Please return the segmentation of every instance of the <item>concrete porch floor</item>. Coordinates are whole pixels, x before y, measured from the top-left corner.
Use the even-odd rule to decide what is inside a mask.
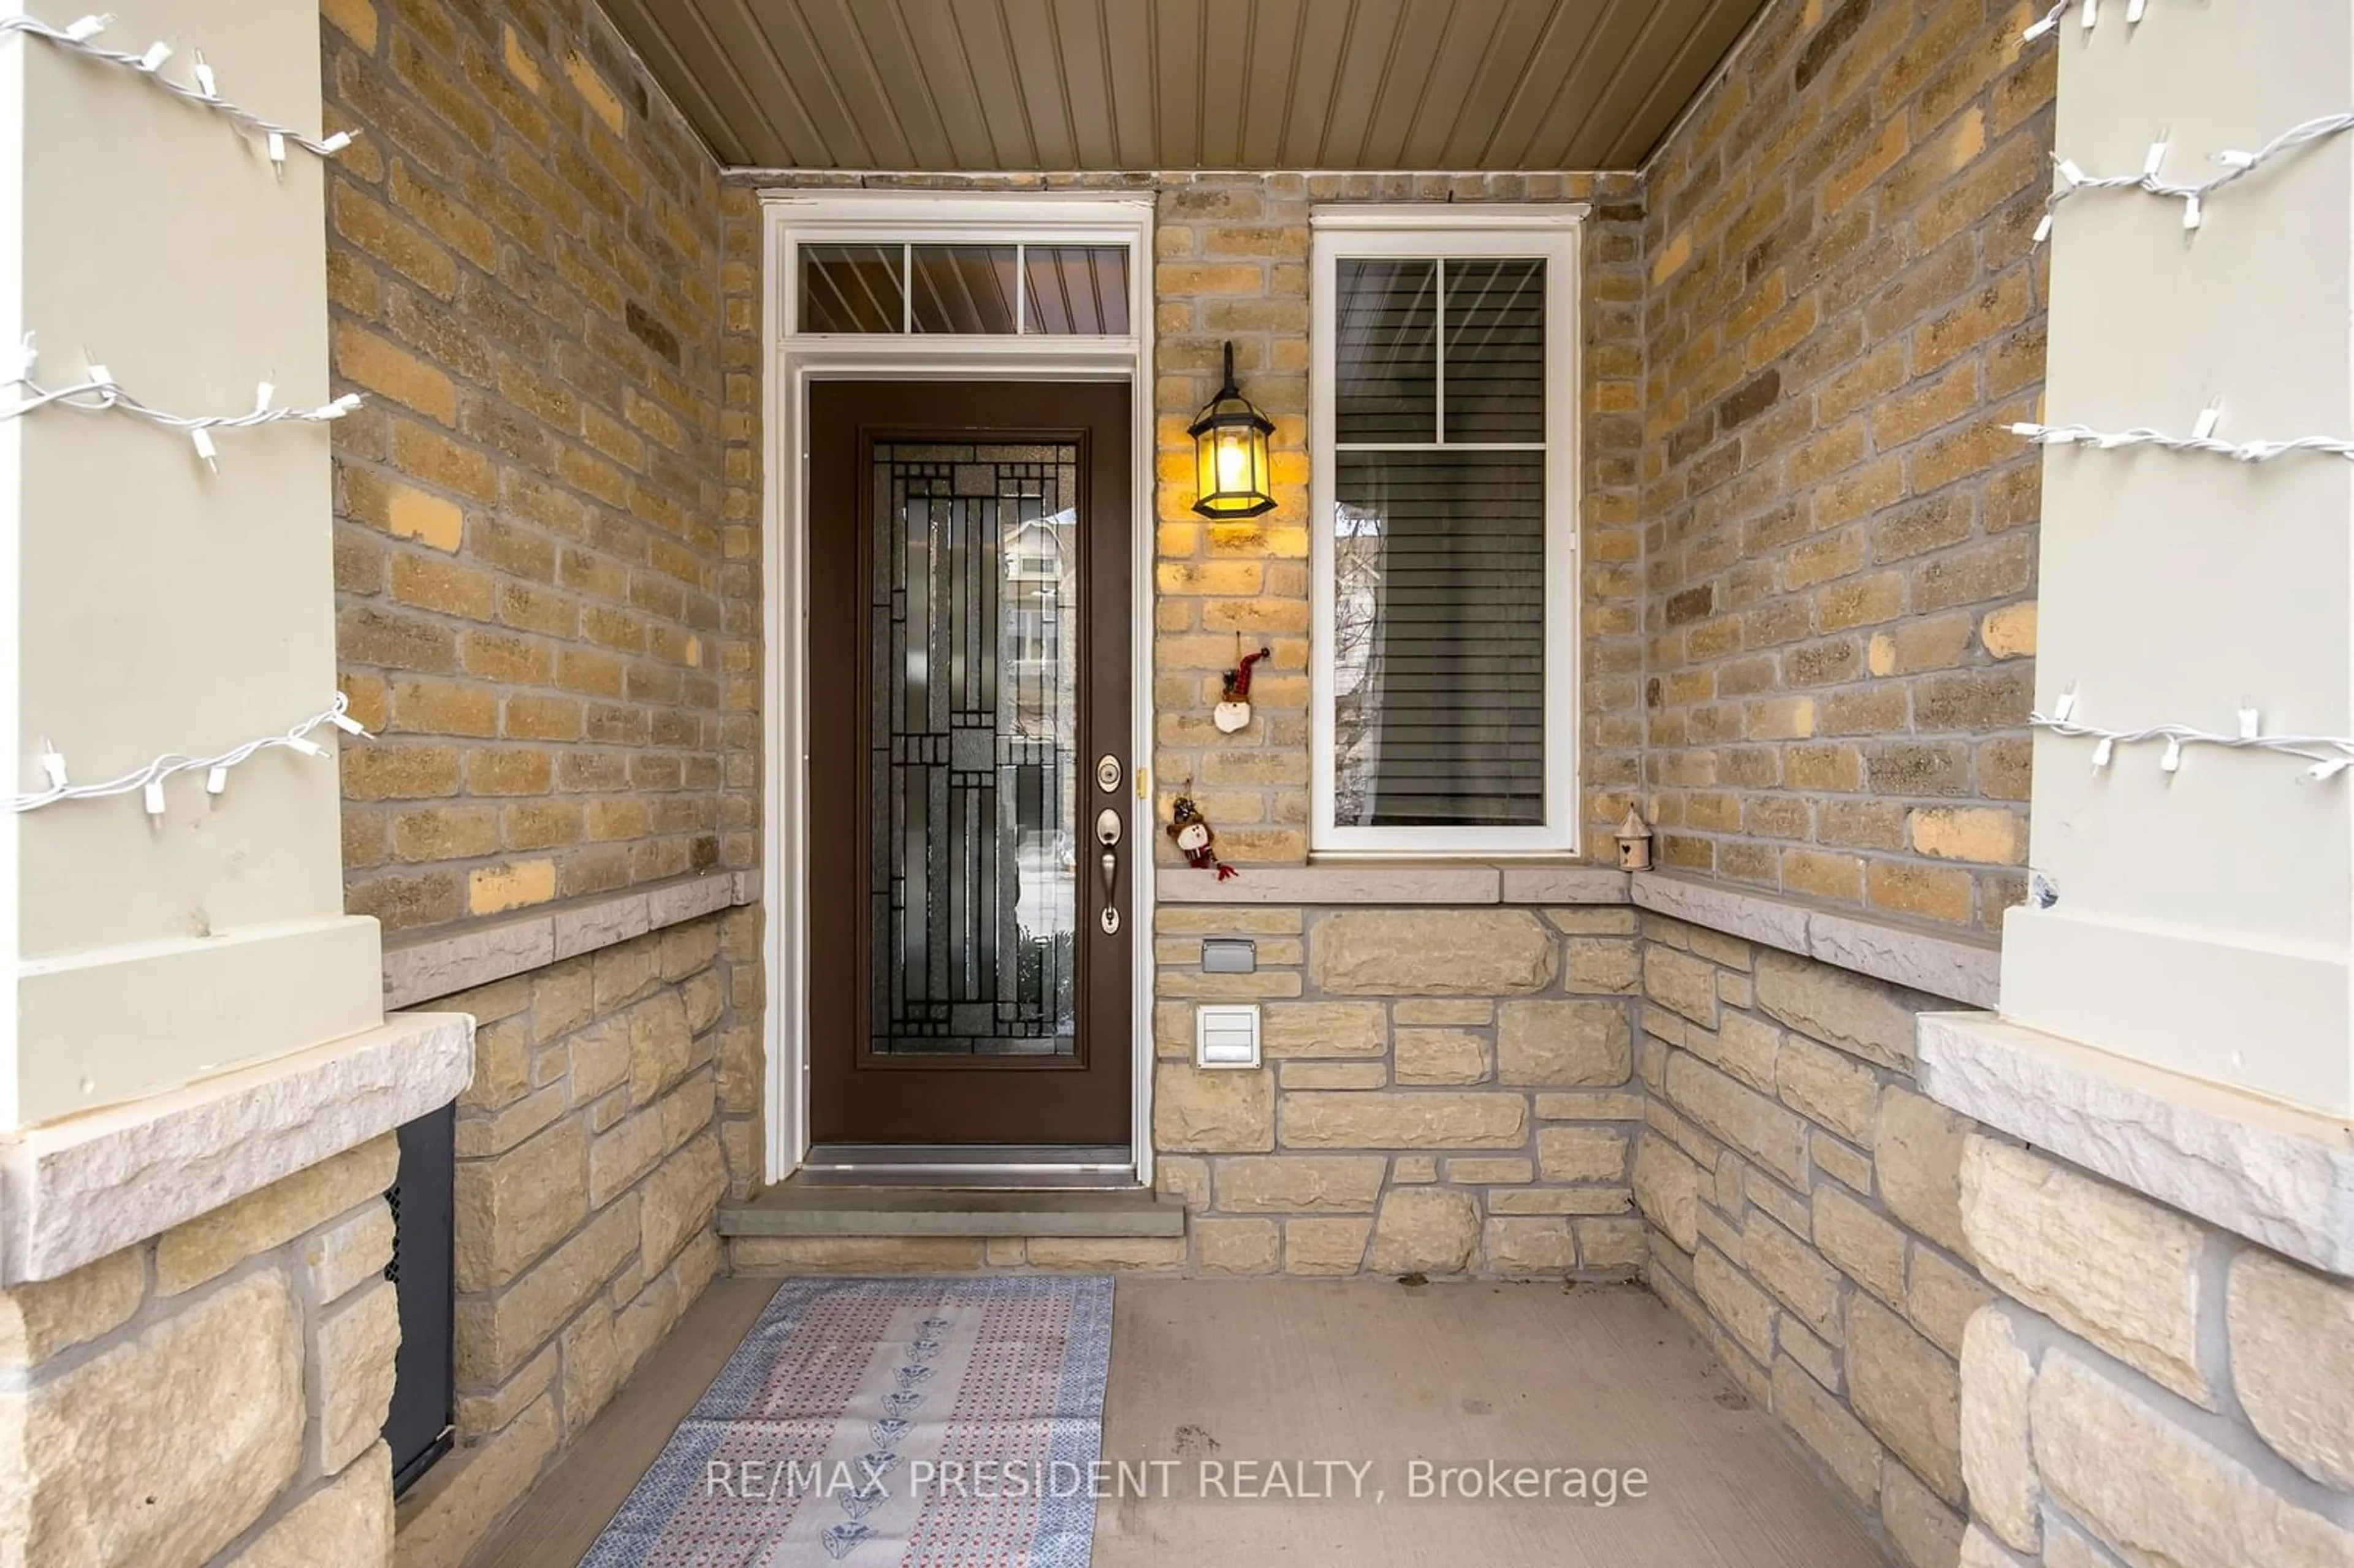
[[[1386,1500],[1205,1500],[1191,1495],[1104,1501],[1098,1510],[1093,1568],[1276,1563],[1373,1568],[1461,1562],[1504,1568],[1880,1568],[1885,1559],[1785,1441],[1658,1299],[1636,1288],[1469,1283],[1408,1288],[1388,1280],[1171,1280],[1121,1277],[1117,1287],[1104,1455],[1108,1460],[1175,1459],[1188,1478],[1200,1460],[1372,1460],[1365,1488],[1384,1487]],[[720,1279],[475,1560],[476,1568],[573,1568],[754,1319],[779,1282],[750,1277]],[[1606,1508],[1555,1500],[1442,1501],[1403,1498],[1408,1459],[1443,1464],[1643,1468],[1649,1495]]]

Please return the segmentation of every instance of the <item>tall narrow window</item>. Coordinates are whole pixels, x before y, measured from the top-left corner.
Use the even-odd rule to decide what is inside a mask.
[[[1316,848],[1356,852],[1498,853],[1561,852],[1575,848],[1575,218],[1567,214],[1483,213],[1475,227],[1434,225],[1430,210],[1346,209],[1316,215],[1313,422],[1316,627]]]

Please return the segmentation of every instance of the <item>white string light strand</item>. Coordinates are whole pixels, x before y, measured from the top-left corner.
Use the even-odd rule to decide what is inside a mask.
[[[326,423],[343,418],[363,403],[361,394],[346,394],[322,407],[307,408],[273,406],[275,387],[266,380],[258,386],[254,408],[237,415],[182,416],[155,408],[122,389],[104,365],[92,359],[81,382],[52,388],[40,386],[31,376],[36,355],[29,337],[22,346],[18,370],[5,385],[22,387],[28,396],[21,402],[0,408],[0,420],[22,417],[47,407],[60,407],[86,413],[122,412],[188,435],[201,461],[217,473],[217,450],[211,432],[227,429],[246,429],[282,422]]]
[[[225,791],[230,770],[265,750],[290,749],[316,759],[328,757],[327,749],[307,737],[327,725],[357,738],[374,737],[348,714],[348,696],[339,692],[331,706],[281,733],[260,737],[216,756],[200,758],[171,753],[157,758],[141,768],[101,783],[75,784],[69,780],[65,758],[45,738],[39,760],[48,786],[41,790],[14,795],[10,809],[19,814],[66,800],[141,794],[148,815],[160,818],[165,811],[164,782],[177,775],[202,772],[207,794],[217,797]]]
[[[2224,165],[2224,172],[2203,183],[2187,184],[2165,179],[2159,173],[2170,148],[2163,136],[2149,147],[2142,170],[2132,175],[2090,175],[2072,161],[2055,153],[2052,155],[2060,182],[2046,198],[2046,209],[2033,235],[2035,244],[2049,238],[2059,207],[2067,200],[2090,191],[2133,189],[2184,204],[2182,225],[2187,232],[2201,228],[2205,202],[2220,190],[2248,176],[2264,164],[2320,141],[2354,129],[2354,112],[2344,112],[2311,119],[2287,130],[2253,152],[2227,150],[2212,155],[2212,161]]]
[[[2175,452],[2201,452],[2228,457],[2245,463],[2264,463],[2291,453],[2308,452],[2354,459],[2354,441],[2332,437],[2305,437],[2284,440],[2229,441],[2213,434],[2221,411],[2220,400],[2203,409],[2190,435],[2172,435],[2145,427],[2106,433],[2081,424],[2052,425],[2024,422],[2006,426],[2011,433],[2046,446],[2083,446],[2103,450],[2149,446]]]
[[[2045,15],[2024,30],[2021,41],[2031,42],[2054,30],[2065,16],[2081,4],[2081,24],[2088,31],[2097,25],[2099,11],[2098,0],[2058,0]],[[2127,0],[2124,9],[2127,25],[2137,25],[2143,19],[2147,0]]]
[[[2168,775],[2179,771],[2185,749],[2200,745],[2239,750],[2262,750],[2296,757],[2312,764],[2298,776],[2298,783],[2328,780],[2354,767],[2354,738],[2262,733],[2259,710],[2243,705],[2237,710],[2238,730],[2233,735],[2212,732],[2178,724],[2162,724],[2132,730],[2116,730],[2084,723],[2073,717],[2076,693],[2073,686],[2062,694],[2050,715],[2040,711],[2031,714],[2030,726],[2073,738],[2090,738],[2095,742],[2090,765],[2096,773],[2111,765],[2115,747],[2162,741],[2158,768]]]
[[[60,28],[27,15],[0,16],[0,37],[19,33],[41,39],[69,52],[131,70],[173,96],[225,117],[248,134],[260,139],[273,165],[282,175],[290,143],[324,158],[339,154],[360,133],[355,131],[339,132],[323,138],[313,138],[294,128],[267,119],[219,96],[215,73],[199,50],[193,56],[192,82],[183,82],[163,75],[160,68],[175,54],[170,45],[159,40],[137,55],[108,48],[92,41],[112,22],[110,16],[93,14]]]

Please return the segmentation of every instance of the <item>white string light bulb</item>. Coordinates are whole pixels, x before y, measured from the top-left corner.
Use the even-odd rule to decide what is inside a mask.
[[[2236,712],[2237,729],[2229,735],[2171,723],[2125,731],[2084,723],[2073,716],[2076,694],[2073,685],[2062,694],[2049,715],[2040,711],[2031,714],[2030,726],[2064,736],[2094,740],[2091,767],[2096,774],[2111,767],[2117,747],[2158,741],[2163,746],[2157,766],[2168,776],[2179,773],[2188,748],[2200,746],[2273,752],[2300,758],[2312,764],[2298,776],[2298,782],[2317,782],[2335,778],[2354,767],[2354,738],[2263,733],[2260,710],[2243,701]]]
[[[369,732],[349,715],[347,695],[338,693],[331,706],[281,733],[262,736],[210,758],[164,753],[139,769],[97,784],[72,784],[64,758],[45,737],[39,760],[48,788],[13,796],[9,810],[21,813],[67,800],[140,794],[147,814],[159,819],[165,811],[164,783],[183,773],[202,772],[207,795],[219,796],[226,789],[230,770],[266,750],[287,749],[315,759],[329,756],[325,748],[308,737],[323,726],[330,726],[355,738],[373,738]]]
[[[200,460],[212,471],[217,472],[217,448],[211,432],[226,429],[249,429],[282,422],[324,423],[342,418],[362,405],[361,394],[347,394],[316,408],[273,407],[275,387],[266,380],[259,384],[254,408],[237,415],[182,416],[158,409],[123,390],[104,364],[90,357],[83,380],[50,389],[33,380],[34,349],[29,336],[22,346],[16,371],[4,385],[24,388],[27,396],[24,401],[0,408],[0,420],[22,417],[46,407],[61,407],[87,413],[122,412],[188,436]]]
[[[2212,155],[2224,171],[2205,182],[2187,183],[2164,179],[2159,171],[2169,149],[2164,134],[2150,146],[2141,171],[2131,175],[2091,175],[2071,160],[2054,152],[2052,157],[2059,182],[2046,198],[2046,209],[2032,237],[2038,245],[2050,237],[2059,207],[2069,198],[2092,191],[2135,190],[2184,204],[2182,223],[2186,231],[2196,232],[2204,222],[2204,205],[2215,193],[2248,176],[2267,163],[2320,141],[2354,130],[2354,111],[2317,117],[2292,127],[2253,152],[2227,150]]]
[[[2062,18],[2081,3],[2081,25],[2087,32],[2095,26],[2100,14],[2098,0],[2058,0],[2044,15],[2025,29],[2021,35],[2022,41],[2031,42],[2056,29]],[[2143,20],[2147,0],[2126,0],[2125,16],[2128,26],[2137,25]]]
[[[175,97],[224,117],[248,134],[260,139],[274,168],[282,175],[290,143],[324,158],[334,156],[355,140],[357,131],[339,132],[323,138],[313,138],[292,127],[264,118],[219,96],[216,73],[199,51],[192,58],[193,84],[177,81],[161,72],[175,50],[160,39],[138,54],[109,49],[93,41],[111,21],[105,16],[87,16],[61,29],[27,15],[0,16],[0,37],[16,33],[39,38],[72,54],[127,69]]]

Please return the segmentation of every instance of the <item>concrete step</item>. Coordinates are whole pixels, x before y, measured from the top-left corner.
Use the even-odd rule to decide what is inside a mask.
[[[722,1236],[912,1236],[1174,1237],[1185,1234],[1185,1213],[1182,1200],[1141,1188],[1087,1191],[994,1191],[798,1184],[790,1179],[746,1203],[721,1206],[717,1227]]]

